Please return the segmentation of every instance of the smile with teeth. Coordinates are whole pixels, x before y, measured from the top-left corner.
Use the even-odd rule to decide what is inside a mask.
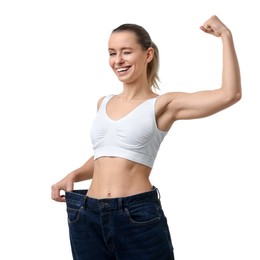
[[[117,72],[121,73],[119,72],[125,72],[131,67],[125,67],[121,68],[119,68],[118,67]]]

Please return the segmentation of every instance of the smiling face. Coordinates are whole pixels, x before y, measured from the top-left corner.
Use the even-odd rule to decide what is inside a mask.
[[[124,83],[129,84],[144,80],[147,81],[147,64],[151,61],[153,54],[153,49],[143,50],[140,44],[138,44],[136,36],[134,32],[126,31],[121,31],[119,32],[113,32],[110,37],[108,45],[109,49],[109,63],[112,69],[117,76],[119,80]]]

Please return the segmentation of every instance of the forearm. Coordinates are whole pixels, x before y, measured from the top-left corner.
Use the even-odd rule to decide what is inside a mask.
[[[234,102],[238,101],[241,97],[241,85],[240,70],[238,61],[234,45],[232,34],[227,28],[223,33],[222,31],[221,37],[223,45],[223,61],[222,82],[222,88],[225,92],[226,93],[228,98],[232,99]]]
[[[93,156],[89,158],[82,166],[77,169],[76,169],[69,174],[70,178],[72,178],[73,182],[78,182],[87,180],[92,179],[94,170],[94,158]]]

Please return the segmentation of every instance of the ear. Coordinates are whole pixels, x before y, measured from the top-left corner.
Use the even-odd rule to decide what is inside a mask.
[[[151,47],[149,47],[146,52],[146,61],[147,63],[151,62],[154,56],[154,49]]]

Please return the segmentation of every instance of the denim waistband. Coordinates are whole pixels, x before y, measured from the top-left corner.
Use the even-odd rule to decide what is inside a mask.
[[[95,210],[99,211],[106,210],[115,210],[124,208],[124,207],[143,203],[160,201],[160,196],[159,191],[155,186],[151,191],[137,194],[135,195],[125,197],[113,198],[109,198],[97,199],[89,197],[86,195],[88,191],[89,190],[74,190],[71,192],[66,192],[65,195],[66,199],[66,203],[71,206],[82,207],[86,207]]]

